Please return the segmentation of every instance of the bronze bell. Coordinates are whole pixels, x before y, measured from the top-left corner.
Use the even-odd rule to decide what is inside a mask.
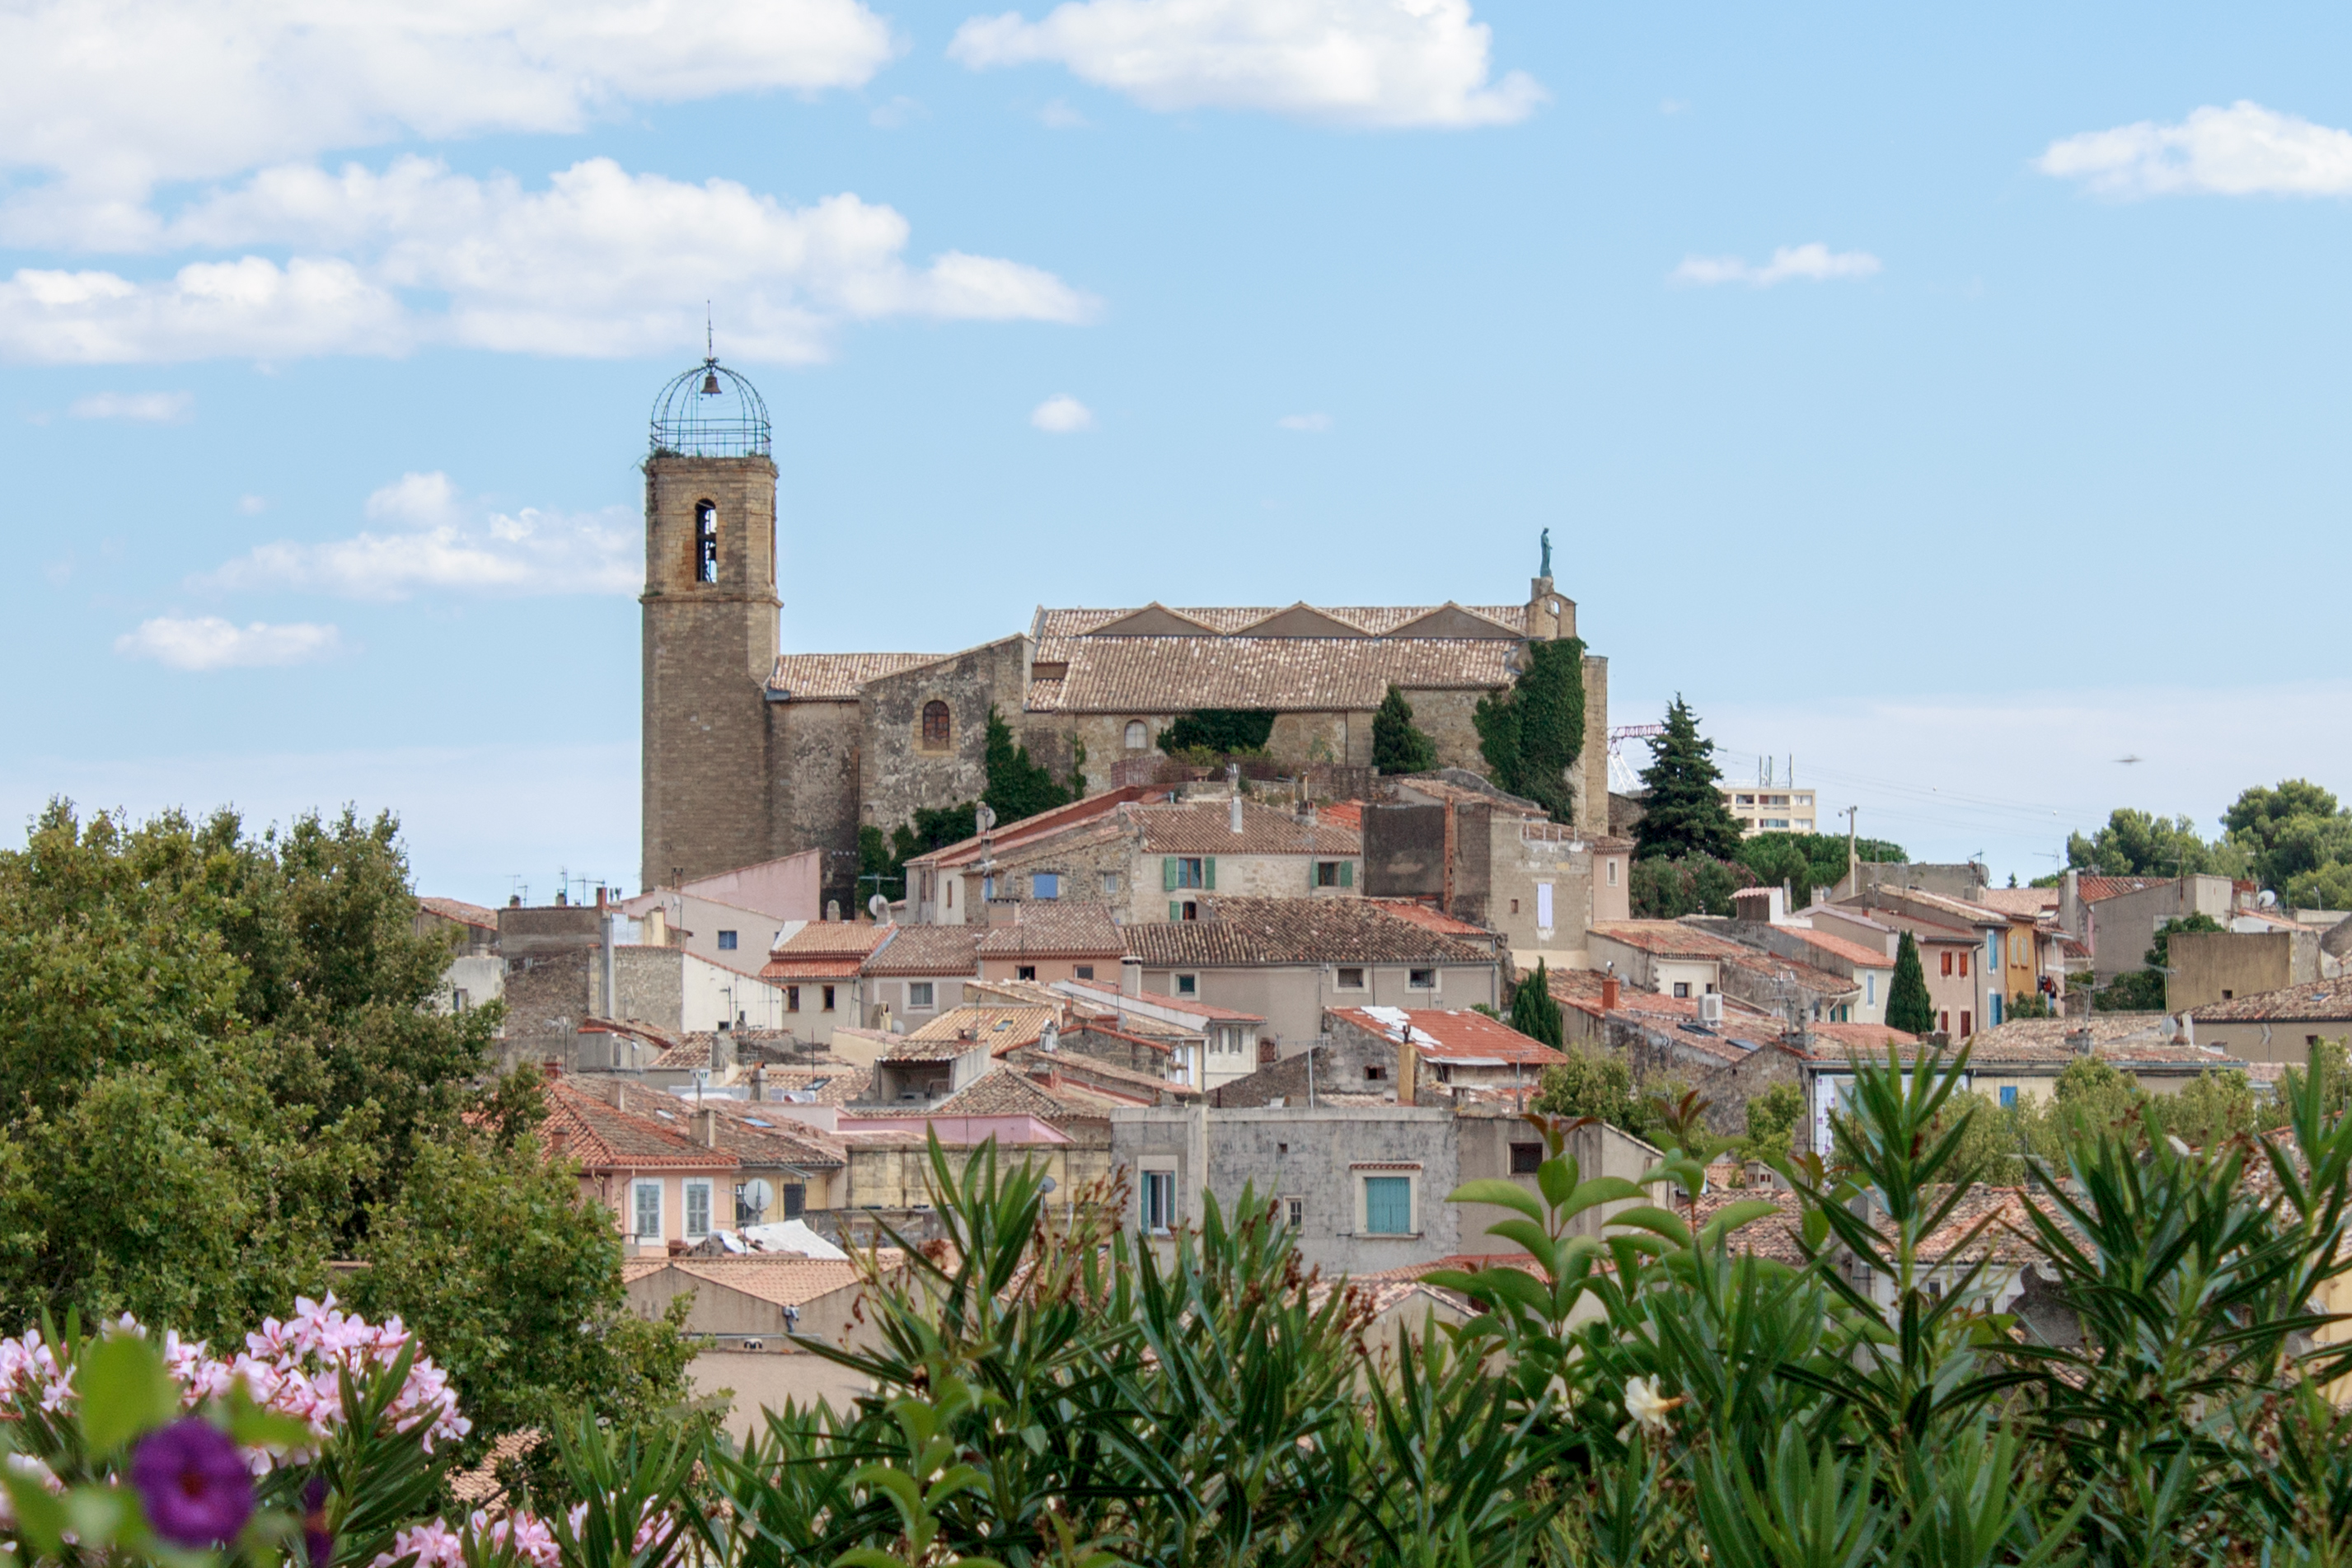
[[[721,390],[714,370],[707,370],[701,390],[702,395],[716,396],[720,394]]]

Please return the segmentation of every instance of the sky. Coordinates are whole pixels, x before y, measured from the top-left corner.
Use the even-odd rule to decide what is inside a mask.
[[[1048,7],[856,0],[353,0],[325,21],[287,0],[29,0],[0,16],[0,591],[15,656],[0,694],[0,842],[60,795],[84,810],[236,808],[257,825],[315,808],[397,811],[422,890],[487,901],[635,873],[640,462],[654,394],[713,341],[772,410],[786,650],[955,650],[1016,632],[1044,605],[1521,602],[1545,528],[1589,646],[1611,661],[1612,725],[1651,722],[1680,694],[1741,779],[1768,754],[1866,834],[2029,879],[2117,805],[2190,816],[2207,835],[2240,789],[2299,776],[2352,793],[2352,681],[2341,672],[2352,193],[2352,12],[2317,6],[1593,6],[1534,0],[1086,0]]]

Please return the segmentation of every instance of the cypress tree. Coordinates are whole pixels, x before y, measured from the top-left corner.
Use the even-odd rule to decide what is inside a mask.
[[[1927,988],[1924,966],[1914,936],[1907,931],[1901,934],[1885,1013],[1887,1026],[1916,1035],[1931,1033],[1935,1026],[1935,1011]]]
[[[1382,774],[1393,775],[1430,771],[1437,765],[1434,742],[1413,724],[1413,711],[1400,688],[1391,684],[1375,716],[1372,736],[1373,766]]]
[[[1641,776],[1647,791],[1644,815],[1636,831],[1639,857],[1679,857],[1694,853],[1726,861],[1738,854],[1743,832],[1717,788],[1721,774],[1712,759],[1714,743],[1700,737],[1695,715],[1678,694],[1665,715],[1664,734],[1651,740],[1653,761]]]
[[[1508,1022],[1515,1030],[1555,1050],[1564,1049],[1564,1024],[1559,1007],[1549,993],[1546,963],[1540,957],[1536,970],[1523,980],[1514,991]]]
[[[1008,823],[1051,810],[1076,798],[1056,780],[1049,768],[1032,760],[1024,746],[1017,745],[1009,727],[992,705],[988,718],[984,756],[987,784],[982,797],[1002,823]]]

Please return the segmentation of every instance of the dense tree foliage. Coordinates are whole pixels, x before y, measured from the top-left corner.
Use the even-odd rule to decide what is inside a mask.
[[[992,705],[987,723],[984,751],[986,784],[982,800],[994,811],[999,823],[1010,823],[1076,800],[1083,795],[1083,785],[1076,770],[1083,768],[1084,749],[1077,750],[1071,780],[1057,780],[1047,767],[1032,761],[1024,745],[1016,744],[1009,727]]]
[[[1742,826],[1730,811],[1719,789],[1720,771],[1713,759],[1714,743],[1701,737],[1695,714],[1678,694],[1664,716],[1664,734],[1649,739],[1654,759],[1641,775],[1644,787],[1643,815],[1636,830],[1637,856],[1643,859],[1701,855],[1718,860],[1733,859],[1741,846]]]
[[[2156,928],[2152,946],[2144,953],[2144,968],[2124,973],[2093,996],[2095,1009],[2109,1011],[2160,1011],[2168,1006],[2166,969],[2169,967],[2169,939],[2174,933],[2221,932],[2226,928],[2211,917],[2200,912],[2187,916],[2168,919]]]
[[[1375,716],[1372,734],[1374,768],[1386,776],[1427,772],[1436,767],[1437,758],[1434,741],[1415,725],[1412,709],[1401,689],[1391,685]]]
[[[1927,984],[1924,965],[1914,936],[1906,930],[1899,935],[1895,961],[1888,992],[1885,1016],[1887,1026],[1916,1035],[1931,1033],[1936,1026],[1936,1012]]]
[[[1278,716],[1274,710],[1201,709],[1180,715],[1160,733],[1158,747],[1168,755],[1216,756],[1252,755],[1263,753]]]
[[[1759,885],[1757,874],[1742,862],[1694,854],[1674,859],[1634,859],[1628,878],[1629,911],[1634,919],[1673,919],[1697,913],[1726,917],[1732,914],[1731,894],[1741,889]]]
[[[906,894],[904,863],[925,853],[967,841],[977,834],[977,802],[968,801],[946,808],[918,808],[909,821],[898,826],[886,836],[881,828],[869,824],[859,827],[859,893],[865,896],[877,890],[895,900]]]
[[[478,1111],[496,1006],[453,1014],[432,1009],[448,949],[415,929],[415,904],[393,818],[310,818],[253,836],[227,811],[198,823],[171,812],[137,826],[103,813],[83,821],[59,801],[35,821],[25,848],[0,858],[0,1317],[17,1329],[77,1310],[87,1322],[125,1312],[201,1337],[235,1336],[331,1284],[330,1259],[391,1260],[404,1244],[430,1251],[430,1260],[367,1281],[383,1310],[436,1321],[435,1267],[478,1225],[472,1245],[527,1260],[570,1246],[575,1263],[563,1273],[516,1274],[503,1296],[472,1298],[465,1329],[509,1346],[475,1383],[492,1410],[503,1378],[534,1381],[540,1400],[610,1410],[616,1390],[650,1382],[683,1386],[640,1324],[613,1342],[646,1370],[633,1381],[608,1364],[570,1379],[549,1373],[549,1356],[621,1303],[618,1248],[608,1214],[583,1206],[574,1182],[513,1147],[485,1166],[467,1113]]]
[[[2352,810],[2342,807],[2333,793],[2307,780],[2292,779],[2275,786],[2249,788],[2221,814],[2222,836],[2211,841],[2201,840],[2189,817],[2166,818],[2129,808],[2115,810],[2106,825],[2091,835],[2070,834],[2067,862],[2075,869],[2112,875],[2171,876],[2200,873],[2252,878],[2293,905],[2315,909],[2352,908]]]
[[[1796,907],[1802,907],[1815,888],[1836,885],[1845,878],[1848,869],[1848,840],[1829,834],[1766,831],[1746,836],[1738,846],[1735,858],[1754,873],[1759,885],[1790,885]],[[1901,845],[1881,840],[1864,838],[1854,841],[1855,858],[1867,862],[1904,863],[1908,857]]]
[[[1555,821],[1574,822],[1579,806],[1574,773],[1585,742],[1584,643],[1574,637],[1525,643],[1526,666],[1507,692],[1482,696],[1473,714],[1490,779],[1500,789],[1544,806]],[[1594,822],[1606,821],[1605,805],[1587,814]]]
[[[1564,1045],[1564,1020],[1557,1000],[1549,993],[1547,962],[1540,957],[1535,971],[1522,979],[1513,991],[1508,1022],[1515,1030],[1557,1051]]]
[[[1661,1117],[1659,1101],[1677,1098],[1685,1088],[1679,1080],[1664,1076],[1646,1085],[1637,1086],[1622,1053],[1580,1046],[1566,1051],[1567,1062],[1546,1069],[1528,1107],[1539,1114],[1570,1118],[1591,1116],[1646,1140],[1656,1132]]]
[[[2232,873],[2243,867],[2243,859],[2224,843],[2210,843],[2198,837],[2192,820],[2183,815],[2168,819],[2134,809],[2121,807],[2111,813],[2107,824],[2087,837],[2078,832],[2070,834],[2067,844],[2068,864],[2077,869],[2112,876],[2175,876],[2211,872]]]

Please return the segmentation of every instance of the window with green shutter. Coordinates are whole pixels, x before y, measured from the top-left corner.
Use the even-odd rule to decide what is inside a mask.
[[[1174,891],[1178,886],[1178,861],[1176,857],[1163,857],[1163,891]]]
[[[1216,861],[1214,857],[1206,857],[1203,862],[1203,881],[1202,885],[1207,890],[1213,891],[1216,886],[1215,872],[1216,868]]]
[[[1364,1176],[1366,1232],[1372,1235],[1407,1235],[1412,1229],[1411,1177],[1403,1176]]]
[[[1339,885],[1343,888],[1352,887],[1353,880],[1353,862],[1349,861],[1341,861],[1339,867]]]

